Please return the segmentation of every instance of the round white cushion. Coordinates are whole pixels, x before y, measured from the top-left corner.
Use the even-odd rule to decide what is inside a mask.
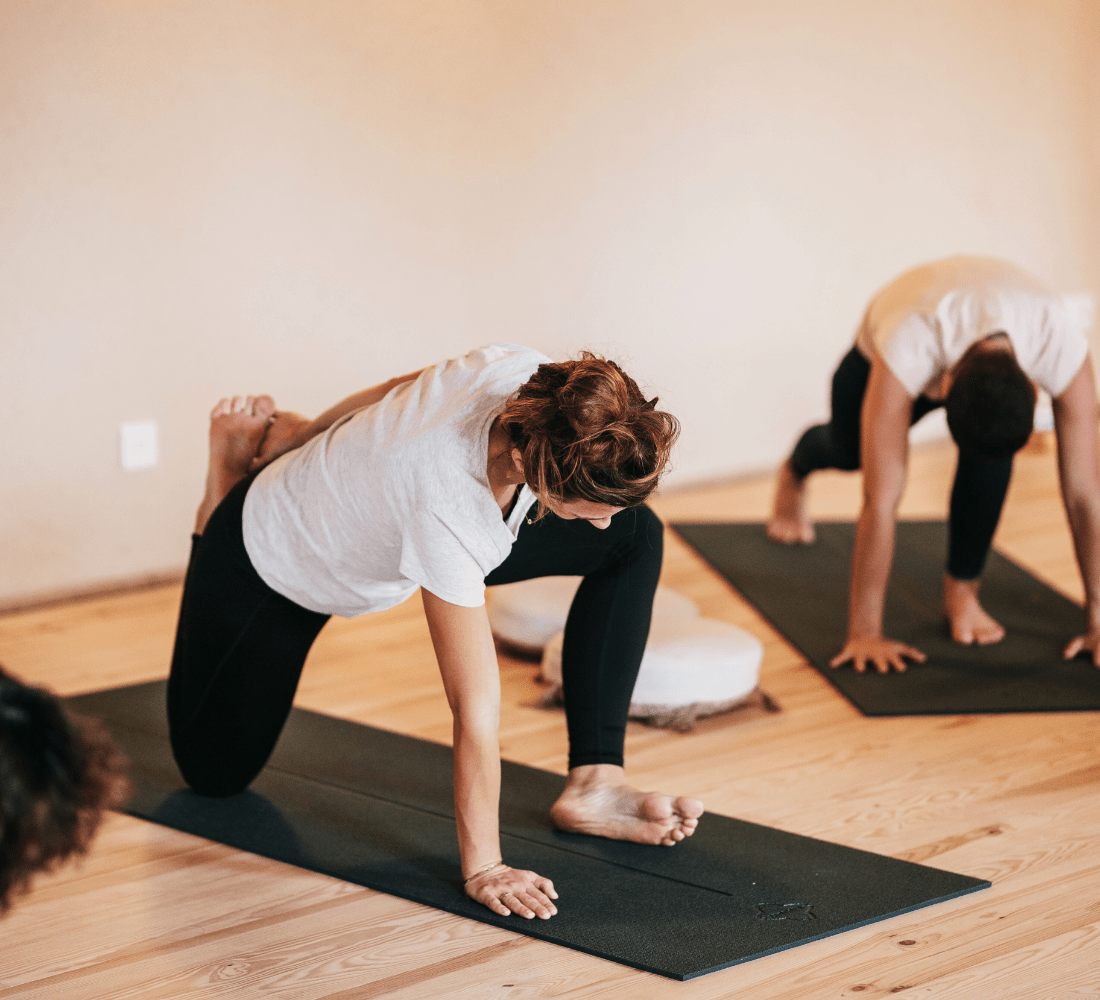
[[[493,634],[500,640],[522,649],[541,651],[555,634],[564,628],[572,600],[582,580],[580,576],[550,576],[496,586],[490,589],[488,613]],[[699,614],[698,608],[689,598],[665,587],[658,587],[654,603],[654,617],[696,618]]]
[[[762,643],[748,632],[734,625],[707,618],[660,617],[655,615],[631,701],[632,714],[635,707],[672,709],[702,703],[728,703],[743,699],[756,690],[763,651]],[[561,685],[561,654],[563,633],[558,633],[546,646],[542,662],[542,676],[556,687]]]

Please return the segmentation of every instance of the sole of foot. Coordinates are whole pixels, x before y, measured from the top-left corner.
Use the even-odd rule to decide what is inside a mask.
[[[234,486],[249,473],[253,458],[259,450],[270,421],[275,412],[275,402],[269,395],[255,396],[237,396],[220,400],[210,413],[209,456],[205,493],[196,518],[196,533],[201,534],[211,513]]]
[[[704,810],[703,803],[695,799],[643,792],[626,785],[605,785],[580,789],[567,789],[551,809],[551,819],[559,830],[652,845],[672,846],[693,834]]]

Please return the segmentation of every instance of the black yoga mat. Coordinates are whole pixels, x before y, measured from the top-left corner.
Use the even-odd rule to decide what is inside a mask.
[[[962,646],[951,641],[942,613],[941,593],[946,544],[946,524],[938,521],[898,522],[894,564],[887,593],[884,633],[921,649],[929,658],[900,674],[857,673],[849,666],[832,669],[828,663],[845,644],[853,523],[819,523],[814,545],[787,546],[767,539],[762,523],[680,524],[674,528],[796,647],[843,694],[866,716],[1100,710],[1100,672],[1085,657],[1065,662],[1061,652],[1070,639],[1085,632],[1085,611],[998,552],[991,552],[982,578],[981,599],[988,612],[1007,628],[1005,640],[991,646]]]
[[[546,814],[564,784],[563,776],[504,761],[501,813],[503,855],[510,864],[551,876],[559,893],[559,914],[548,921],[501,918],[463,895],[452,808],[451,748],[302,710],[293,710],[272,760],[248,792],[221,800],[200,798],[184,788],[169,752],[165,721],[163,682],[104,691],[68,700],[74,710],[102,718],[130,760],[135,791],[127,810],[139,817],[298,866],[675,979],[684,980],[980,889],[989,882],[706,813],[695,836],[673,848],[652,847],[556,832]]]

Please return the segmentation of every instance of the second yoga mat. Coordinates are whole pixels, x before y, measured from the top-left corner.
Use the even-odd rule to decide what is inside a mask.
[[[463,896],[453,817],[449,747],[294,708],[271,761],[249,791],[224,799],[203,799],[185,788],[170,754],[165,724],[165,685],[159,682],[104,691],[69,699],[75,710],[102,718],[131,763],[135,791],[129,813],[244,850],[675,979],[690,978],[987,887],[989,882],[708,813],[695,836],[670,849],[561,833],[551,828],[546,813],[564,784],[562,775],[503,761],[501,824],[503,854],[508,862],[552,877],[560,894],[558,915],[548,921],[503,918]]]
[[[982,605],[1008,630],[1004,641],[990,646],[962,646],[951,641],[942,613],[941,586],[946,547],[946,524],[938,521],[898,522],[895,560],[887,594],[885,634],[925,651],[929,659],[899,674],[857,673],[849,666],[831,669],[828,662],[844,646],[854,525],[849,522],[818,523],[816,544],[788,546],[769,540],[761,523],[676,524],[675,529],[754,606],[860,711],[870,716],[1100,710],[1100,671],[1084,658],[1065,662],[1061,653],[1068,641],[1086,630],[1083,609],[996,551],[991,552],[981,583]]]

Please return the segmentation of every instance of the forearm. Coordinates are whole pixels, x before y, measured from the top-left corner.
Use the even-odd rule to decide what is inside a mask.
[[[492,635],[484,607],[469,608],[451,604],[422,589],[425,613],[454,722],[454,791],[457,831],[465,878],[501,857],[498,823],[500,784],[499,737],[500,681]]]
[[[313,420],[291,411],[278,411],[271,420],[257,456],[253,459],[252,470],[260,469],[283,454],[303,445],[329,428],[343,416],[379,401],[395,387],[416,377],[419,372],[401,376],[348,397]]]
[[[894,551],[895,523],[894,510],[890,507],[865,500],[857,525],[850,586],[849,605],[848,639],[882,637],[885,596]]]
[[[454,725],[454,795],[457,832],[464,879],[468,878],[483,867],[501,858],[499,831],[500,763],[496,728],[465,725],[456,717]]]
[[[421,372],[417,371],[391,379],[386,382],[365,389],[348,397],[327,410],[309,423],[302,431],[302,443],[325,431],[344,416],[354,411],[371,405],[383,399],[392,389],[401,384],[415,379]]]
[[[1089,631],[1093,636],[1100,632],[1100,435],[1097,428],[1098,415],[1094,375],[1091,361],[1087,357],[1080,370],[1063,393],[1053,400],[1058,452],[1059,476],[1063,500],[1073,539],[1076,557],[1085,589]]]
[[[1088,496],[1068,497],[1064,500],[1074,545],[1076,558],[1081,574],[1085,592],[1085,605],[1089,633],[1100,632],[1100,503],[1096,498]]]

